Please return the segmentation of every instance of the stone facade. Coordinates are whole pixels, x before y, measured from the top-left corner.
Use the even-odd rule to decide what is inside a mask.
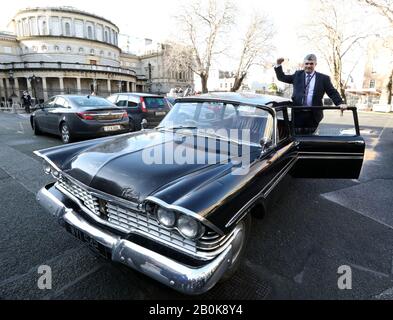
[[[2,103],[21,96],[23,90],[28,90],[36,101],[46,100],[51,95],[66,93],[71,94],[89,94],[94,91],[98,95],[107,96],[114,92],[157,92],[164,93],[169,92],[170,87],[179,84],[175,76],[173,80],[163,66],[163,51],[159,50],[140,56],[123,52],[119,46],[119,28],[112,22],[104,18],[69,7],[50,7],[46,8],[32,8],[19,11],[9,25],[13,32],[0,32],[0,99]]]

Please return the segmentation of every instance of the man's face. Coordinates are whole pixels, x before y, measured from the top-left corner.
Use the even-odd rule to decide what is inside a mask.
[[[304,70],[306,73],[310,73],[314,72],[315,68],[317,63],[314,61],[310,60],[306,60],[305,62],[304,60]]]

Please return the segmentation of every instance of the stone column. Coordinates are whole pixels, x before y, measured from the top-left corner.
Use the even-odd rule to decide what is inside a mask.
[[[126,91],[129,92],[130,92],[130,82],[127,81],[126,84]]]
[[[112,94],[111,93],[111,81],[109,78],[107,81],[107,85],[108,95]]]
[[[32,98],[33,96],[33,95],[31,83],[28,77],[26,79],[27,86],[27,90],[31,96]]]
[[[77,82],[77,88],[78,94],[81,94],[81,78],[77,77],[79,78],[76,78]]]
[[[1,103],[3,102],[3,98],[2,100],[3,96],[5,100],[4,86],[3,82],[3,78],[0,78],[0,106],[2,106]]]
[[[64,79],[63,77],[59,77],[59,85],[60,93],[62,94],[66,93],[64,91]]]
[[[42,77],[41,80],[42,80],[43,94],[44,100],[45,102],[48,98],[48,94],[47,87],[46,77]]]
[[[12,90],[9,79],[7,78],[5,78],[5,95],[7,100],[8,98],[12,93]]]
[[[18,78],[14,78],[14,89],[16,96],[17,94],[18,99],[20,99],[19,84]]]

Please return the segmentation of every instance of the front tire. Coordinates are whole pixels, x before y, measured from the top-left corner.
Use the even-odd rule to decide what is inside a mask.
[[[32,124],[32,128],[35,136],[36,134],[37,136],[42,134],[42,131],[40,130],[36,119],[33,119]]]
[[[251,214],[247,214],[247,216],[240,221],[237,226],[240,229],[232,243],[233,253],[232,259],[230,263],[230,266],[220,280],[220,282],[224,282],[228,280],[235,274],[239,267],[243,259],[244,255],[246,251],[248,241],[251,230],[252,222],[252,218]]]
[[[72,137],[70,129],[67,123],[63,122],[62,124],[61,122],[60,129],[61,139],[64,144],[67,144],[73,141],[73,137]]]

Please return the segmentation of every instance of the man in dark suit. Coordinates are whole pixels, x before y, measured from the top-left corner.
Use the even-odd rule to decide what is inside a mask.
[[[313,110],[312,106],[323,106],[322,100],[325,93],[330,97],[336,106],[340,106],[343,111],[347,108],[338,92],[332,84],[329,76],[315,71],[315,68],[317,64],[317,57],[313,54],[308,54],[304,60],[304,70],[300,70],[291,75],[287,75],[283,72],[282,65],[285,59],[281,58],[277,59],[277,65],[275,66],[275,70],[278,80],[289,84],[293,84],[293,91],[292,100],[294,106],[302,106],[309,107],[309,110],[297,110],[294,116],[295,126],[297,133],[304,133],[309,134],[314,133],[323,117],[323,113],[322,110]]]

